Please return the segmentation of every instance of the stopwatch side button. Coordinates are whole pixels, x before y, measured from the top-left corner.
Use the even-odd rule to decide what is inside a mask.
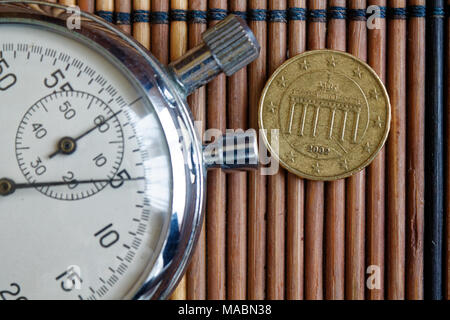
[[[259,169],[259,155],[257,141],[257,136],[255,130],[248,130],[247,132],[237,133],[228,133],[210,144],[204,146],[203,150],[204,160],[207,169],[211,169],[220,168],[226,171],[247,171]]]
[[[205,85],[222,72],[229,76],[233,74],[253,61],[259,56],[260,47],[254,35],[243,19],[234,15],[230,15],[218,24],[205,32],[202,36],[204,43],[201,45],[191,50],[184,56],[169,65],[168,69],[175,82],[179,84],[180,90],[183,95],[187,96],[200,87]]]
[[[243,19],[234,15],[229,15],[227,18],[202,34],[203,40],[210,50],[224,73],[229,77],[252,62],[259,56],[260,50],[260,46],[254,35]]]

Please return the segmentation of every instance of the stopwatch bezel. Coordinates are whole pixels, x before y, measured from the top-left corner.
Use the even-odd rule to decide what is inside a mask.
[[[146,49],[112,25],[95,16],[80,11],[82,28],[71,30],[67,29],[67,20],[71,15],[65,6],[46,2],[26,0],[0,0],[0,24],[11,23],[20,23],[32,25],[56,32],[77,40],[106,56],[135,86],[137,90],[141,89],[147,100],[155,111],[164,133],[170,154],[173,186],[170,218],[166,222],[166,237],[161,237],[159,246],[161,249],[153,264],[148,267],[124,299],[165,299],[170,295],[183,275],[191,256],[201,228],[203,216],[206,171],[203,161],[202,147],[197,135],[186,100],[179,88],[167,75],[165,69]]]

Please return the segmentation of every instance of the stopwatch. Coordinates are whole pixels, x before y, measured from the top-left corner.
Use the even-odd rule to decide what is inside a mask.
[[[35,1],[11,1],[0,1],[0,295],[0,300],[47,299],[163,299],[168,297],[185,271],[202,225],[207,169],[215,168],[247,170],[257,167],[258,157],[256,135],[251,132],[232,133],[218,137],[208,145],[203,145],[188,108],[185,97],[220,73],[232,74],[255,59],[259,52],[259,45],[244,21],[232,15],[203,34],[204,43],[167,67],[162,65],[139,44],[100,18],[59,5]]]

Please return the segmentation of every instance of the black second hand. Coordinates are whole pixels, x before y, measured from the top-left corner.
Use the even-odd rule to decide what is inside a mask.
[[[119,110],[119,111],[115,113],[104,121],[101,124],[97,125],[79,136],[73,140],[78,141],[92,132],[99,127],[105,124],[115,117],[119,115],[122,111],[123,110]]]
[[[114,179],[92,180],[77,180],[66,182],[62,181],[56,182],[32,183],[26,184],[27,183],[21,184],[16,184],[14,185],[14,189],[18,189],[37,188],[49,186],[62,186],[76,184],[84,184],[101,183],[124,182],[145,180],[145,177],[137,177],[139,178],[121,179]]]
[[[122,182],[136,181],[145,180],[145,177],[136,177],[138,178],[120,179],[108,179],[92,180],[76,180],[67,182],[63,181],[52,182],[34,183],[26,183],[16,184],[13,180],[5,178],[0,179],[0,196],[7,196],[13,194],[16,190],[21,189],[26,189],[46,187],[55,186],[60,186],[76,184],[78,185],[81,184],[103,183]]]
[[[119,111],[115,113],[100,124],[93,127],[73,140],[74,141],[76,142],[83,138],[91,133],[99,127],[105,124],[112,119],[117,116],[123,111],[121,110],[119,110]],[[55,157],[57,155],[61,153],[61,150],[58,146],[58,150],[53,153],[49,156],[49,159],[51,159]]]

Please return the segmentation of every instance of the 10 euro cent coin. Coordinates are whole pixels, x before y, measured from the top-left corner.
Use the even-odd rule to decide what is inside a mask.
[[[285,62],[272,76],[263,91],[259,108],[259,123],[265,143],[272,155],[290,172],[307,179],[329,181],[348,177],[362,170],[372,162],[384,145],[389,134],[391,117],[391,107],[387,92],[382,82],[375,72],[366,63],[347,53],[329,50],[317,50],[298,55]]]

